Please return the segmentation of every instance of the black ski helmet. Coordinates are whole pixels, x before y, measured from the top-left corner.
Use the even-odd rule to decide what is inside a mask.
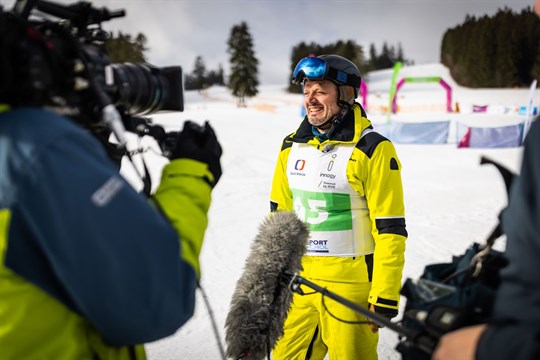
[[[307,57],[299,61],[294,70],[292,83],[301,84],[307,79],[312,80],[329,80],[335,83],[338,87],[341,93],[343,89],[340,88],[343,86],[351,86],[354,91],[354,98],[358,97],[360,92],[361,80],[361,75],[359,70],[355,64],[349,60],[341,56],[340,55],[322,55],[315,57]]]

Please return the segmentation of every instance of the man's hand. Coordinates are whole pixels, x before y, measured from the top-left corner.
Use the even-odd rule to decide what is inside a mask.
[[[379,315],[381,315],[385,317],[389,320],[398,315],[398,311],[393,309],[376,306],[372,304],[369,304],[369,310]],[[373,322],[369,322],[369,324],[373,333],[377,332],[379,328],[383,328],[385,326],[379,325]]]
[[[432,357],[433,360],[475,360],[477,345],[481,336],[486,328],[486,324],[470,326],[450,332],[441,337]]]
[[[182,130],[178,135],[175,148],[171,151],[170,160],[185,158],[193,159],[207,164],[210,171],[214,179],[208,179],[212,186],[215,186],[222,174],[220,162],[220,158],[222,154],[222,149],[212,128],[207,121],[202,127],[192,121],[186,121]]]
[[[370,326],[372,332],[374,333],[378,332],[378,329],[382,326],[380,326],[373,322],[369,322],[369,326]],[[370,304],[369,308],[371,312],[372,312],[376,313],[375,308],[373,304]]]

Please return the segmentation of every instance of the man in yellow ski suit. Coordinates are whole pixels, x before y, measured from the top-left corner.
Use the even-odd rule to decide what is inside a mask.
[[[354,102],[359,92],[361,78],[357,67],[349,60],[337,55],[323,55],[301,59],[295,70],[293,82],[303,86],[306,115],[297,131],[284,138],[277,162],[271,190],[271,211],[294,210],[311,228],[301,276],[335,293],[388,318],[396,316],[398,311],[406,236],[403,193],[401,177],[401,164],[392,143],[374,130],[361,105]],[[323,359],[328,352],[330,359],[377,359],[378,327],[364,317],[343,305],[304,288],[305,295],[295,294],[284,327],[284,334],[273,350],[273,359]]]

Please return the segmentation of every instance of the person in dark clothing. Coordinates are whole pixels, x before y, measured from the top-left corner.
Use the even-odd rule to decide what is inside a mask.
[[[492,321],[488,324],[477,325],[457,330],[442,337],[433,356],[434,360],[457,359],[495,360],[500,359],[540,359],[540,276],[540,198],[540,123],[537,119],[532,125],[526,139],[521,173],[513,186],[508,207],[503,214],[503,229],[507,236],[506,255],[510,263],[502,272],[502,281],[498,292]]]

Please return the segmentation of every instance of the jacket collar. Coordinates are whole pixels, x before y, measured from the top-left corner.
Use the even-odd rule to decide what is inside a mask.
[[[313,132],[312,127],[308,120],[306,115],[300,125],[296,132],[290,135],[288,140],[300,143],[310,143],[312,142],[321,143],[325,141],[345,143],[355,143],[359,141],[362,131],[367,128],[372,128],[371,123],[367,118],[364,110],[359,103],[354,103],[340,120],[335,124],[332,127],[328,133],[328,140],[320,141]]]

